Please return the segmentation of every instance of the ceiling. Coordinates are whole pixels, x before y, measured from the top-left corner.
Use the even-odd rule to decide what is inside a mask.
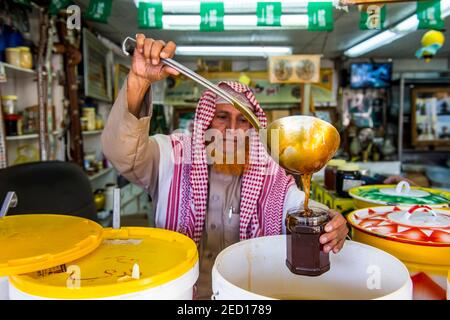
[[[305,30],[263,30],[241,31],[208,32],[192,31],[154,30],[139,30],[137,24],[137,9],[132,0],[114,0],[111,14],[107,24],[88,22],[98,32],[118,44],[127,36],[141,32],[156,39],[171,40],[180,45],[231,45],[256,46],[260,45],[273,46],[292,46],[295,54],[306,53],[322,54],[328,58],[334,58],[340,56],[344,50],[378,32],[376,31],[365,31],[359,30],[359,22],[360,14],[356,7],[349,7],[349,12],[334,9],[334,32],[313,32]],[[419,30],[367,54],[363,57],[380,58],[414,58],[415,51],[420,48],[420,39],[426,30]],[[391,4],[387,6],[386,26],[392,25],[415,13],[416,2]],[[437,57],[448,57],[450,53],[450,38],[438,53]],[[89,0],[75,0],[81,7],[84,13],[87,9]],[[445,24],[447,31],[450,27],[450,17],[446,17]]]

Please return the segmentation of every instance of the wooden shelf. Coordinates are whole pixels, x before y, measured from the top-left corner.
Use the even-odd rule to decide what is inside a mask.
[[[32,139],[38,139],[39,135],[36,133],[34,134],[28,134],[13,136],[6,136],[6,141],[14,141]],[[56,135],[60,132],[55,131],[50,134],[55,135]]]
[[[108,168],[101,170],[97,173],[91,176],[89,176],[89,178],[91,181],[96,179],[104,175],[105,175],[113,170],[113,168]]]
[[[91,131],[82,131],[82,135],[94,135],[101,134],[103,130],[95,130]]]
[[[15,77],[22,77],[37,76],[37,72],[36,71],[32,69],[28,69],[15,66],[7,63],[1,62],[0,63],[0,64],[4,66],[8,78],[8,74],[12,74]]]
[[[26,135],[10,136],[6,136],[6,140],[9,141],[19,140],[36,139],[38,138],[38,134],[24,134]]]

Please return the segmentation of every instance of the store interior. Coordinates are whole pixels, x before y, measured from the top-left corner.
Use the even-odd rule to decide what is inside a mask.
[[[147,191],[124,178],[102,152],[101,137],[112,106],[129,74],[132,60],[123,50],[123,40],[141,33],[150,38],[176,43],[177,50],[173,59],[212,82],[238,81],[250,87],[270,123],[287,116],[309,115],[330,123],[339,131],[340,143],[331,163],[312,175],[311,198],[346,216],[360,208],[354,195],[349,194],[350,187],[406,183],[398,188],[420,187],[448,198],[450,189],[450,40],[446,39],[450,25],[450,1],[274,1],[216,1],[204,8],[200,1],[151,1],[125,0],[2,0],[0,4],[0,91],[2,110],[0,116],[0,202],[6,201],[9,192],[14,190],[17,204],[8,203],[8,215],[23,213],[61,213],[81,216],[95,221],[105,228],[114,226],[114,209],[119,211],[121,226],[155,227],[154,204]],[[183,74],[151,84],[153,114],[148,135],[170,134],[178,130],[192,130],[197,103],[205,88]],[[218,7],[212,20],[207,12]],[[114,198],[115,190],[120,190],[119,198]],[[300,176],[294,176],[300,187]],[[338,170],[345,163],[347,169]]]

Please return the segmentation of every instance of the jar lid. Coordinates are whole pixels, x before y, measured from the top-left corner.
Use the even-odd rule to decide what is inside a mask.
[[[16,47],[9,47],[11,48],[6,48],[6,51],[15,52],[20,52],[20,49]]]
[[[328,211],[322,208],[316,207],[310,207],[311,213],[310,215],[304,215],[305,212],[303,206],[299,206],[288,210],[287,214],[288,218],[291,218],[289,222],[292,226],[297,225],[316,226],[320,225],[328,220],[329,216]]]
[[[30,51],[30,48],[25,46],[20,46],[16,48],[20,50],[23,51]]]
[[[359,170],[359,166],[358,164],[350,163],[346,163],[344,164],[339,166],[338,169],[338,170],[343,171],[357,171]]]
[[[330,160],[327,164],[327,166],[336,166],[338,167],[346,163],[346,160],[340,159],[334,159]]]
[[[16,100],[19,98],[15,95],[7,95],[5,96],[1,96],[1,99],[4,100]]]
[[[23,117],[21,115],[17,114],[5,114],[4,117],[5,120],[10,120],[8,121],[15,120],[19,120]]]

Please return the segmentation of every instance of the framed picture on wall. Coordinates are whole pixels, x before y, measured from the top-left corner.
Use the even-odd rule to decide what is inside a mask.
[[[174,108],[173,119],[173,130],[181,129],[182,130],[187,130],[191,132],[192,134],[194,121],[195,114],[195,110],[196,110],[195,106],[179,106],[181,107],[176,107]]]
[[[442,88],[414,88],[411,92],[412,96],[411,101],[412,129],[412,144],[416,146],[425,146],[429,145],[446,146],[450,146],[450,87],[444,87]]]
[[[124,81],[126,78],[128,74],[130,69],[126,66],[121,64],[115,64],[114,67],[114,99],[116,99],[121,88],[122,88]]]
[[[318,118],[328,122],[334,125],[336,124],[337,120],[337,112],[336,107],[315,107],[315,116]]]
[[[111,74],[112,66],[112,51],[105,46],[101,41],[97,39],[95,35],[90,32],[86,29],[83,29],[83,51],[84,73],[84,80],[85,96],[108,102],[112,102],[112,78]]]

